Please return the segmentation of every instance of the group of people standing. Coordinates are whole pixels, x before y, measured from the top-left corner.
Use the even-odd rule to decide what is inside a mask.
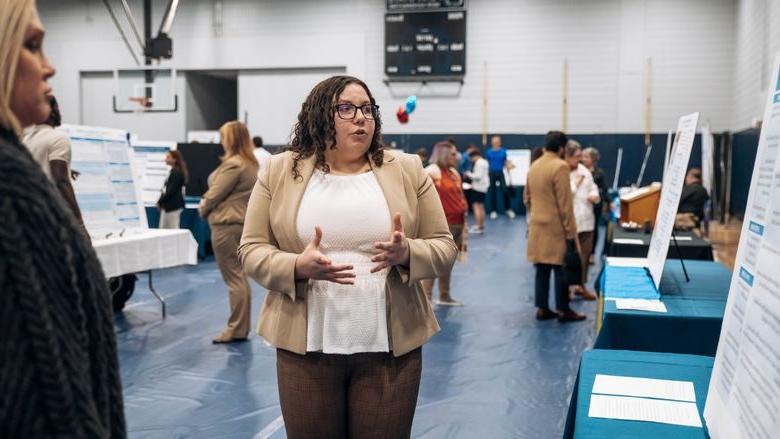
[[[524,194],[524,201],[528,214],[528,258],[536,267],[535,290],[536,319],[543,320],[556,318],[561,321],[583,321],[586,316],[573,310],[570,306],[570,298],[580,296],[586,300],[595,300],[595,294],[586,288],[588,269],[593,249],[606,190],[602,171],[597,168],[598,152],[594,147],[583,151],[579,143],[570,139],[561,131],[549,131],[545,137],[545,145],[542,153],[537,153],[530,167]],[[580,263],[578,276],[566,275],[563,268],[567,252],[577,252]],[[552,310],[549,305],[550,274],[553,273],[556,310]]]
[[[279,400],[288,437],[409,437],[421,378],[422,346],[440,329],[430,302],[432,279],[440,279],[440,304],[456,304],[445,287],[455,259],[467,247],[466,204],[455,146],[441,143],[430,178],[416,157],[383,148],[379,107],[365,82],[351,76],[333,76],[315,85],[301,106],[288,150],[268,158],[261,170],[247,128],[240,122],[229,122],[220,129],[224,155],[198,208],[209,221],[217,265],[230,291],[231,314],[226,328],[213,341],[219,344],[245,340],[250,329],[250,277],[267,289],[257,327],[262,337],[276,347]],[[126,426],[110,297],[104,273],[74,208],[67,202],[73,191],[56,185],[20,140],[24,129],[47,119],[52,113],[50,79],[56,73],[42,50],[44,31],[33,0],[0,0],[0,72],[5,79],[0,87],[0,221],[3,225],[0,246],[0,349],[2,409],[0,413],[0,437],[126,437]],[[537,283],[549,283],[549,271],[559,272],[568,241],[579,242],[569,165],[560,158],[568,139],[562,132],[547,134],[544,155],[531,165],[525,199],[530,212],[529,256],[537,265]],[[173,168],[160,204],[166,214],[163,223],[175,223],[182,207],[180,185],[188,179],[184,161],[173,152],[166,159]],[[489,184],[501,185],[501,177],[490,161],[507,162],[497,138],[486,161],[477,150],[469,153],[471,186],[483,189],[485,166]],[[558,319],[579,320],[582,316],[568,308],[568,295],[558,295]],[[51,178],[70,178],[61,156],[49,156]],[[536,298],[541,312],[551,314],[544,293]]]

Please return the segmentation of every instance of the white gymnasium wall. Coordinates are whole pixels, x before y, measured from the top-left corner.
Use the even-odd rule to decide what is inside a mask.
[[[734,69],[736,0],[469,0],[467,20],[467,76],[458,97],[444,97],[454,91],[451,86],[435,83],[421,90],[418,109],[405,127],[395,122],[394,111],[414,87],[383,85],[384,0],[224,0],[220,28],[210,0],[182,1],[174,26],[174,61],[163,63],[180,69],[239,69],[239,117],[247,110],[251,128],[271,144],[285,143],[308,86],[331,72],[343,71],[364,78],[382,106],[386,133],[481,133],[483,89],[487,86],[489,132],[518,133],[541,133],[561,126],[563,61],[567,59],[570,67],[568,131],[580,133],[615,133],[644,131],[646,64],[652,58],[652,131],[663,132],[673,127],[680,114],[699,110],[716,131],[730,128],[734,118]],[[100,0],[38,0],[42,18],[47,30],[46,48],[59,73],[52,81],[68,122],[92,123],[84,118],[110,100],[110,95],[79,96],[80,71],[108,70],[133,63]],[[138,130],[142,138],[184,139],[179,119],[174,123],[142,123]],[[106,113],[100,122],[114,127],[124,123],[123,119]],[[140,1],[132,0],[131,4],[140,20]],[[181,110],[181,123],[187,124]],[[159,11],[153,22],[159,23]]]
[[[780,50],[780,0],[739,0],[735,20],[735,43],[736,47],[734,60],[734,116],[732,128],[738,131],[750,127],[753,121],[762,119],[768,87],[775,85],[771,77],[771,72],[774,55]]]
[[[265,143],[274,145],[283,144],[288,139],[301,108],[301,104],[313,87],[320,81],[333,75],[346,73],[344,68],[332,68],[328,69],[296,69],[243,71],[239,73],[238,83],[239,95],[239,116],[242,120],[246,117],[250,132],[261,134]]]

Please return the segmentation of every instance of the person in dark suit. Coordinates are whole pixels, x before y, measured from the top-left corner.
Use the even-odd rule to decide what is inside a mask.
[[[678,213],[692,213],[695,217],[696,228],[700,226],[701,221],[704,217],[704,207],[709,198],[709,194],[702,184],[702,176],[701,169],[697,168],[692,168],[688,170],[685,179],[685,184],[682,190],[678,209]]]
[[[164,229],[178,229],[180,225],[180,218],[184,205],[183,189],[188,180],[188,173],[186,164],[181,153],[175,150],[169,150],[165,157],[165,163],[172,168],[167,178],[157,205],[160,210],[159,228]]]

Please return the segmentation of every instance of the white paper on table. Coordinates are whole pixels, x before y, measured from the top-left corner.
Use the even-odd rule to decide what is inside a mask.
[[[613,238],[613,243],[621,244],[642,245],[645,243],[642,239],[632,238],[615,238],[614,240]]]
[[[684,381],[646,378],[597,374],[595,380],[592,393],[597,394],[620,395],[625,396],[644,397],[692,402],[696,401],[693,382],[689,381]]]
[[[607,257],[607,265],[617,267],[633,267],[642,268],[647,267],[647,258],[617,257]]]
[[[691,241],[694,239],[690,236],[677,236],[674,238],[678,241]]]
[[[674,401],[642,398],[592,394],[590,402],[588,417],[626,420],[641,421],[688,426],[701,428],[702,424],[696,404],[691,402]]]
[[[668,311],[664,303],[660,300],[638,299],[623,299],[615,298],[615,304],[617,309],[628,310],[637,310],[662,313],[667,313]]]

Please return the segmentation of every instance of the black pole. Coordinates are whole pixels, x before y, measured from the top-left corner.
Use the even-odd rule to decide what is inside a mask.
[[[690,279],[687,272],[682,255],[676,236],[674,229],[672,231],[672,237],[677,253],[679,259],[682,266],[683,272],[686,279],[686,283],[690,283]]]
[[[144,49],[145,65],[149,67],[152,63],[151,53],[152,29],[152,0],[144,0],[144,43],[145,45]],[[148,69],[144,73],[146,84],[152,84],[154,79],[152,71]],[[147,98],[152,98],[151,91],[148,87],[145,90],[145,94]],[[151,104],[147,103],[147,107],[151,106]]]

